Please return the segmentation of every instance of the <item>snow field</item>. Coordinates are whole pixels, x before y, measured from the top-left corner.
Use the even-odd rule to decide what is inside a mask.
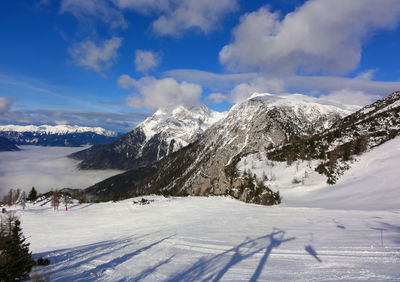
[[[284,281],[337,280],[350,281],[354,280],[395,281],[400,277],[400,211],[373,211],[341,210],[277,206],[269,207],[247,204],[227,197],[208,197],[167,198],[150,196],[155,201],[147,205],[132,205],[133,199],[112,203],[72,205],[67,213],[63,210],[53,211],[46,202],[30,206],[24,211],[18,211],[21,217],[24,234],[31,243],[31,248],[36,258],[42,256],[51,259],[51,265],[34,271],[50,275],[50,281],[226,281]]]
[[[273,162],[266,159],[265,154],[253,154],[242,159],[238,166],[240,172],[249,170],[260,179],[264,175],[269,179],[264,183],[274,190],[279,190],[283,199],[283,205],[290,206],[327,208],[336,209],[385,210],[400,209],[400,139],[397,137],[355,158],[350,164],[350,168],[339,179],[335,185],[327,185],[325,176],[318,174],[315,170],[320,161],[316,160],[310,161],[295,161],[289,166],[284,162]]]

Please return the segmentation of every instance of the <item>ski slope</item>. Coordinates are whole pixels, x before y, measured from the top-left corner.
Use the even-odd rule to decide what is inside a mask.
[[[153,202],[148,205],[133,205],[132,199],[116,203],[86,204],[75,204],[67,211],[53,211],[45,201],[20,212],[24,233],[28,238],[35,257],[45,257],[51,259],[52,265],[33,270],[45,276],[50,275],[50,281],[246,281],[288,281],[333,280],[352,281],[356,280],[387,281],[397,281],[400,276],[400,210],[388,211],[364,211],[290,207],[278,206],[268,207],[248,204],[226,197],[209,197],[165,198],[152,196]]]

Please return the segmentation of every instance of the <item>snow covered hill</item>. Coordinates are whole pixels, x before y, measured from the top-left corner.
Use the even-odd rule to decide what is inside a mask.
[[[226,116],[206,130],[199,140],[153,165],[148,167],[130,171],[122,175],[108,179],[89,188],[88,191],[96,196],[107,199],[111,194],[124,196],[129,195],[135,195],[163,190],[176,195],[188,194],[192,195],[225,194],[232,184],[232,176],[229,167],[236,159],[238,155],[264,150],[282,144],[295,136],[303,136],[324,130],[349,113],[334,106],[321,104],[315,99],[308,96],[300,95],[279,96],[267,94],[256,94],[246,101],[233,107]],[[235,197],[252,202],[257,200],[269,191],[263,190],[261,194],[249,196],[250,191],[243,191]]]
[[[204,105],[188,107],[181,105],[171,110],[159,110],[140,124],[133,130],[118,140],[110,144],[99,146],[95,146],[86,150],[71,155],[72,158],[83,160],[79,167],[82,169],[103,169],[108,168],[129,169],[148,165],[178,150],[194,141],[211,125],[220,119],[224,117],[225,113],[216,112],[208,108]]]
[[[85,145],[102,144],[114,141],[119,137],[119,133],[103,129],[100,127],[85,127],[65,125],[58,125],[54,126],[46,125],[37,126],[31,125],[26,126],[14,125],[4,125],[0,127],[0,136],[4,137],[19,145],[59,146],[70,146],[72,147]]]
[[[241,175],[245,170],[250,174],[254,174],[259,178],[266,179],[265,184],[275,190],[279,190],[283,198],[283,206],[290,206],[312,207],[340,209],[381,210],[400,209],[400,176],[399,172],[400,156],[400,136],[370,150],[352,160],[349,168],[335,185],[327,185],[325,176],[321,175],[315,170],[320,160],[295,161],[290,164],[268,160],[265,154],[251,154],[243,158],[237,165]]]
[[[399,210],[383,211],[366,211],[276,206],[268,207],[243,203],[228,197],[202,197],[168,198],[150,196],[146,199],[155,200],[147,205],[133,205],[133,199],[96,204],[72,204],[67,213],[63,210],[54,211],[45,200],[16,213],[21,217],[23,231],[29,242],[35,258],[43,257],[51,260],[50,266],[33,268],[32,273],[38,273],[52,281],[397,281],[400,276],[400,223]]]

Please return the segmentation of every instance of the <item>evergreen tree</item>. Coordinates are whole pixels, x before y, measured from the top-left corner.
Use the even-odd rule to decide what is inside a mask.
[[[32,187],[32,188],[28,196],[27,200],[32,202],[36,200],[38,196],[37,195],[37,190],[36,192],[35,187]]]
[[[0,244],[0,281],[20,281],[29,278],[29,273],[34,263],[31,257],[31,252],[29,252],[29,243],[25,243],[25,239],[20,228],[20,221],[12,217],[9,217],[6,225],[2,225],[2,228]]]

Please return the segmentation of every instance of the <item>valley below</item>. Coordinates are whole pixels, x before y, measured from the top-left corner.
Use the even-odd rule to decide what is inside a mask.
[[[82,147],[48,147],[27,145],[19,146],[22,151],[6,152],[0,152],[0,185],[1,193],[4,194],[11,188],[18,188],[27,191],[33,186],[41,193],[47,192],[52,189],[73,188],[84,188],[97,182],[122,172],[119,170],[102,170],[82,171],[77,168],[78,161],[68,158],[67,155],[83,149]]]

